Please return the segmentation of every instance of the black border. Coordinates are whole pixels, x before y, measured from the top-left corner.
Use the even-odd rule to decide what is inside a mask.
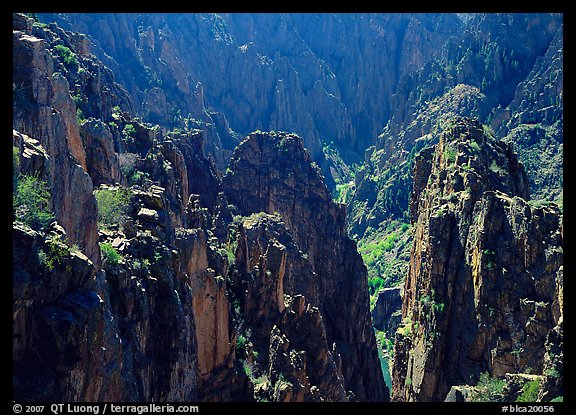
[[[189,13],[194,12],[229,12],[233,13],[252,12],[278,13],[283,12],[339,13],[354,12],[417,13],[440,12],[463,12],[482,13],[503,12],[564,13],[564,47],[565,53],[564,66],[564,111],[569,115],[564,117],[564,137],[568,137],[568,148],[563,151],[569,158],[572,153],[574,131],[572,118],[574,74],[572,40],[575,35],[572,25],[576,22],[575,14],[569,11],[568,2],[547,1],[535,3],[527,0],[520,4],[502,1],[498,3],[452,1],[439,3],[431,1],[424,2],[388,1],[370,2],[352,1],[346,2],[332,1],[299,3],[289,2],[278,3],[270,1],[266,3],[248,0],[225,1],[177,2],[91,2],[78,0],[74,3],[37,1],[10,4],[10,8],[4,15],[6,19],[5,28],[12,28],[12,12],[65,12],[69,13],[84,12],[136,13],[161,12]],[[168,403],[176,407],[187,405],[197,405],[201,414],[211,413],[292,414],[296,411],[331,414],[337,411],[381,411],[388,414],[440,414],[444,413],[471,414],[483,414],[504,413],[503,406],[513,405],[525,408],[527,413],[530,406],[551,407],[554,414],[574,413],[574,399],[569,393],[576,390],[570,381],[572,372],[572,358],[570,354],[564,356],[564,402],[560,403],[439,403],[401,402],[379,403],[247,403],[240,402],[218,403]],[[563,222],[566,229],[563,242],[564,250],[569,252],[564,268],[569,271],[564,292],[574,293],[571,271],[572,231],[576,230],[571,217],[563,214]],[[571,350],[570,333],[573,321],[570,309],[572,305],[569,296],[564,311],[565,323],[564,350]],[[573,199],[570,193],[574,176],[570,171],[574,163],[568,163],[568,174],[564,174],[564,189],[569,189],[564,202],[565,210],[573,212]],[[4,178],[10,178],[8,154],[7,150],[0,153],[6,157]],[[46,405],[44,413],[50,413],[49,408],[54,402],[36,403],[32,405]],[[14,401],[10,398],[5,413],[12,413]],[[136,405],[147,403],[129,402],[114,402],[114,404]],[[5,217],[10,219],[13,209],[6,204],[8,212]],[[101,415],[104,403],[87,403],[97,405]],[[12,232],[7,224],[7,241]],[[13,383],[7,379],[11,393]],[[6,91],[7,107],[11,109]],[[8,309],[5,315],[9,316]]]

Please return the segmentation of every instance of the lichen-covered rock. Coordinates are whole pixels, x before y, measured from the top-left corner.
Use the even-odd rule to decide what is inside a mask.
[[[563,256],[560,211],[553,205],[535,208],[527,203],[528,185],[526,175],[509,145],[486,138],[479,123],[468,119],[456,118],[453,127],[444,132],[433,152],[423,152],[417,160],[414,177],[423,180],[414,185],[411,210],[415,231],[408,276],[405,283],[402,311],[403,321],[396,335],[393,392],[394,400],[425,401],[444,400],[452,386],[476,382],[483,371],[499,379],[509,373],[525,373],[542,374],[546,340],[559,321],[553,314],[553,304],[557,303]]]

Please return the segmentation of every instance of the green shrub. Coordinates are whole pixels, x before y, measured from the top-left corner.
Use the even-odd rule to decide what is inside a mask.
[[[432,305],[433,310],[437,313],[439,314],[443,312],[445,308],[445,304],[443,303],[438,303],[434,302]]]
[[[100,247],[102,255],[102,258],[105,264],[112,265],[117,265],[122,257],[114,247],[109,243],[100,243]]]
[[[489,126],[487,125],[483,125],[483,132],[485,136],[489,138],[494,139],[495,134],[493,129]]]
[[[65,65],[71,69],[78,71],[78,61],[76,55],[72,52],[70,48],[62,45],[56,45],[55,49],[57,53],[63,61]]]
[[[246,346],[247,340],[245,336],[241,334],[240,334],[237,339],[236,346],[236,350],[238,354],[242,357],[245,356]]]
[[[496,160],[492,160],[489,167],[489,170],[499,175],[503,173],[503,171],[501,167],[498,164]]]
[[[248,378],[252,378],[252,369],[250,365],[246,362],[244,362],[243,366],[244,372]]]
[[[123,188],[118,188],[114,189],[107,189],[97,190],[94,192],[98,208],[98,222],[100,226],[103,226],[115,224],[123,224],[126,220],[132,197],[130,190]]]
[[[491,377],[488,372],[484,372],[480,374],[480,379],[476,387],[476,391],[472,395],[473,401],[501,402],[504,400],[504,391],[506,387],[506,382],[501,379]]]
[[[77,108],[76,112],[77,116],[76,120],[78,125],[80,125],[84,123],[85,120],[86,122],[86,118],[83,112],[80,108]]]
[[[456,158],[456,153],[457,155],[456,149],[450,146],[446,146],[446,147],[443,154],[447,164],[451,164],[455,162]]]
[[[533,380],[523,385],[522,394],[517,398],[517,402],[538,402],[539,385],[539,381],[536,379]]]
[[[127,137],[130,137],[135,138],[136,136],[136,131],[135,127],[131,124],[126,124],[123,130],[123,135]]]
[[[401,282],[404,274],[402,264],[405,260],[397,259],[405,254],[407,243],[407,236],[406,232],[409,232],[410,226],[396,221],[383,230],[375,231],[364,239],[358,242],[358,250],[368,270],[369,286],[371,294],[375,293],[381,288],[394,286]]]
[[[61,237],[57,236],[48,240],[44,251],[39,255],[41,263],[49,269],[52,270],[58,266],[63,265],[64,259],[68,257],[70,253],[70,250]]]
[[[234,265],[236,261],[235,252],[235,246],[231,245],[227,245],[226,250],[226,254],[228,261],[229,266],[230,266]]]
[[[480,151],[480,147],[478,143],[474,141],[471,141],[470,144],[470,146],[474,152],[479,153]]]
[[[253,380],[253,384],[256,385],[260,385],[265,383],[268,382],[268,378],[266,374],[263,374],[258,377],[254,379]]]
[[[549,368],[544,371],[544,375],[548,377],[559,378],[560,376],[560,374],[558,370],[557,369]],[[551,353],[551,358],[553,354],[554,353]]]
[[[18,181],[18,171],[20,164],[19,150],[17,146],[13,146],[13,193],[17,187]]]
[[[554,398],[549,402],[563,402],[563,396],[559,396]]]
[[[24,175],[18,179],[15,193],[13,195],[13,206],[15,218],[36,230],[40,230],[48,226],[54,220],[54,216],[50,209],[50,194],[48,188],[48,184],[34,176]]]
[[[539,384],[539,380],[532,380],[524,385],[522,389],[522,394],[517,398],[517,402],[538,402]]]
[[[384,285],[385,281],[381,278],[377,276],[373,277],[369,277],[368,280],[368,287],[370,295],[377,293],[380,289],[384,287]]]

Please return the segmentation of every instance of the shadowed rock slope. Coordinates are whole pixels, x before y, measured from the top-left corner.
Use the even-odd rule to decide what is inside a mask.
[[[316,295],[313,304],[318,307],[323,318],[327,339],[342,360],[342,373],[346,390],[351,390],[357,398],[363,400],[372,395],[383,401],[386,389],[378,366],[372,366],[367,362],[377,362],[376,344],[371,324],[365,267],[353,241],[347,235],[345,221],[345,207],[333,202],[318,167],[312,162],[309,154],[304,148],[302,139],[295,135],[282,133],[257,133],[252,134],[239,145],[231,159],[230,168],[223,180],[223,185],[229,201],[243,215],[264,212],[270,214],[276,212],[283,218],[287,228],[300,248],[305,254],[315,276],[314,281]]]
[[[133,117],[128,93],[114,81],[111,71],[95,58],[80,35],[64,31],[55,25],[41,25],[21,14],[13,14],[13,196],[13,399],[21,401],[382,401],[388,397],[379,367],[368,307],[366,272],[352,241],[346,237],[344,209],[332,202],[322,179],[303,146],[303,140],[292,135],[258,134],[248,137],[235,156],[238,161],[247,147],[281,168],[268,185],[284,198],[294,201],[291,210],[274,206],[280,199],[259,197],[256,205],[243,201],[239,194],[253,194],[259,187],[240,178],[251,177],[250,165],[233,164],[223,186],[220,172],[205,150],[206,131],[193,129],[166,131]],[[281,139],[285,139],[294,151],[286,152]],[[295,201],[304,194],[303,204]],[[309,242],[303,236],[315,236]]]

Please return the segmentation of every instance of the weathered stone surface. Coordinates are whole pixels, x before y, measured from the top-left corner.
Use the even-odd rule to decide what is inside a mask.
[[[529,176],[531,193],[535,198],[562,202],[563,115],[563,50],[562,45],[563,23],[561,14],[541,14],[487,13],[474,15],[464,23],[465,29],[459,35],[448,38],[441,48],[441,55],[428,60],[413,71],[401,74],[393,92],[389,93],[391,104],[386,124],[371,147],[366,150],[364,171],[355,177],[355,192],[348,206],[348,215],[352,236],[360,238],[366,235],[366,231],[389,219],[406,220],[405,212],[411,192],[414,157],[422,148],[436,144],[442,125],[455,115],[477,118],[496,132],[496,136],[513,145]],[[412,37],[405,37],[405,44],[411,41]]]
[[[46,177],[48,170],[48,165],[49,161],[48,155],[38,140],[13,130],[13,146],[18,148],[18,152],[19,162],[17,167],[19,174],[30,175],[40,177]]]
[[[217,126],[225,116],[231,128],[243,135],[257,129],[292,131],[303,137],[315,161],[324,161],[323,144],[333,141],[357,158],[384,126],[395,104],[392,97],[402,74],[414,72],[433,56],[439,56],[443,42],[463,28],[455,14],[372,14],[224,13],[220,14],[147,14],[143,15],[111,14],[97,17],[84,14],[60,15],[56,14],[40,15],[48,21],[55,21],[66,29],[88,33],[95,44],[92,51],[117,73],[117,80],[135,97],[134,111],[145,120],[170,128],[196,122],[208,131],[206,147],[208,153],[213,155],[218,166],[224,168],[240,135]]]
[[[226,294],[226,286],[224,277],[217,275],[215,270],[210,268],[208,246],[205,233],[201,229],[195,230],[182,230],[178,231],[177,244],[186,260],[182,268],[183,277],[187,279],[193,293],[191,298],[195,323],[196,339],[198,346],[198,356],[199,374],[202,381],[207,381],[214,369],[224,365],[232,353],[229,330],[228,317],[228,300]]]
[[[496,110],[492,123],[498,134],[504,137],[503,141],[514,143],[516,152],[523,163],[530,180],[531,193],[534,199],[541,199],[553,201],[562,200],[563,180],[563,54],[563,26],[560,26],[542,57],[536,61],[527,78],[518,84],[514,98],[508,107]]]
[[[403,321],[397,332],[393,381],[393,399],[398,400],[431,401],[444,400],[452,386],[468,383],[486,370],[491,376],[502,377],[507,373],[530,372],[542,375],[546,338],[557,323],[552,312],[552,304],[559,301],[557,285],[563,257],[560,212],[555,205],[536,208],[530,206],[525,200],[528,196],[528,183],[522,168],[508,145],[484,138],[479,123],[465,119],[456,119],[454,127],[444,132],[433,153],[427,152],[418,160],[415,170],[429,173],[414,175],[426,181],[414,185],[413,206],[418,205],[417,216],[412,216],[415,232],[409,272],[405,283],[402,311]]]
[[[83,162],[82,154],[83,150],[77,132],[76,117],[69,114],[73,106],[70,96],[66,95],[67,87],[66,79],[54,72],[51,54],[47,49],[45,40],[15,31],[13,31],[13,58],[15,71],[13,77],[15,99],[14,104],[13,129],[39,140],[49,157],[49,177],[51,200],[51,204],[57,220],[64,227],[70,245],[77,244],[98,267],[100,261],[97,243],[98,237],[96,227],[96,205],[92,192],[92,180],[77,163]]]
[[[224,115],[211,109],[216,102],[233,111],[234,124],[250,129],[297,125],[316,157],[321,153],[320,138],[339,140],[355,152],[381,121],[365,117],[387,113],[376,91],[398,80],[388,61],[370,65],[374,50],[353,46],[351,55],[361,69],[337,55],[323,63],[315,57],[343,53],[348,48],[345,33],[333,44],[317,44],[313,16],[278,16],[278,26],[257,36],[272,36],[272,46],[291,38],[293,56],[271,55],[248,42],[255,32],[239,30],[261,17],[196,15],[198,35],[186,39],[215,47],[200,59],[156,16],[117,15],[114,25],[95,15],[72,15],[69,19],[99,33],[91,38],[13,15],[13,142],[21,156],[20,173],[39,173],[48,180],[57,223],[37,233],[15,222],[13,236],[14,399],[65,401],[308,401],[387,400],[369,314],[365,269],[353,243],[346,235],[344,206],[334,204],[319,171],[298,137],[283,133],[254,133],[241,144],[223,181],[215,166],[223,167],[238,139]],[[426,165],[419,164],[412,216],[417,219],[425,203],[429,231],[417,230],[419,250],[414,253],[412,266],[435,277],[426,286],[415,272],[407,288],[417,326],[401,325],[395,358],[399,376],[412,385],[408,399],[420,399],[468,380],[465,376],[485,370],[497,375],[519,366],[543,373],[540,399],[549,400],[562,393],[563,276],[555,207],[532,208],[516,196],[528,196],[526,180],[509,146],[484,142],[476,124],[456,131],[481,146],[481,156],[459,142],[454,156],[457,174],[451,168],[449,142]],[[398,55],[404,68],[422,64],[433,52],[419,48],[413,38],[432,36],[426,41],[433,45],[446,35],[428,25],[438,19],[390,20],[393,24],[410,21],[402,36],[386,36],[385,18],[367,16],[371,26],[365,35],[408,46]],[[97,230],[93,188],[102,184],[128,187],[133,195],[125,221]],[[443,97],[443,104],[475,108],[478,89],[463,85]],[[419,113],[407,136],[414,138],[430,127],[432,111]],[[444,331],[447,325],[436,312],[450,314],[455,336],[447,341],[426,335]],[[373,78],[378,87],[339,85],[335,75],[351,79]],[[463,254],[474,277],[451,268]],[[126,70],[114,74],[90,53],[94,52],[117,69],[119,61]],[[291,35],[298,26],[310,44],[310,51]],[[247,70],[230,72],[221,62],[229,58]],[[209,67],[208,79],[230,79],[231,83],[197,82]],[[180,16],[173,16],[176,29],[187,28]],[[461,328],[467,323],[478,323],[473,334]],[[146,124],[134,116],[139,114],[161,125]],[[440,363],[458,367],[453,377]],[[341,25],[335,19],[327,24],[332,32]],[[131,95],[114,81],[121,76]],[[261,91],[250,86],[254,78],[263,84]],[[421,309],[413,304],[420,291]],[[255,111],[272,103],[272,111]],[[464,228],[474,216],[480,222]],[[230,32],[218,23],[229,22]],[[522,385],[514,376],[509,384]],[[526,273],[536,280],[524,282]],[[493,240],[505,246],[492,248]]]
[[[283,133],[262,133],[256,132],[247,137],[236,150],[231,160],[230,170],[223,180],[223,186],[229,201],[243,215],[265,212],[271,214],[278,212],[301,250],[305,252],[313,270],[317,274],[319,309],[323,317],[328,344],[336,343],[337,349],[342,359],[342,372],[346,391],[352,391],[358,400],[382,400],[386,399],[385,386],[379,367],[375,339],[371,325],[365,268],[353,242],[346,234],[344,207],[333,202],[319,170],[311,161],[310,155],[304,148],[302,139],[295,135]]]
[[[13,323],[14,399],[39,400],[73,399],[81,396],[82,390],[87,384],[85,373],[91,359],[87,351],[100,346],[99,342],[85,336],[85,328],[97,323],[102,316],[100,302],[94,286],[95,265],[81,252],[71,251],[63,242],[65,235],[62,227],[56,226],[50,230],[50,239],[45,239],[41,234],[15,222],[13,230]]]
[[[378,292],[378,297],[375,305],[372,311],[372,316],[373,324],[376,329],[390,333],[395,333],[402,319],[401,312],[402,306],[401,287],[384,288]]]
[[[240,295],[237,314],[244,320],[241,336],[246,336],[250,343],[243,355],[238,355],[250,369],[254,381],[256,398],[280,402],[293,401],[348,401],[339,361],[340,357],[334,346],[329,346],[322,315],[318,307],[319,302],[317,275],[278,215],[259,213],[244,218],[240,223],[235,223],[236,247],[236,257],[234,267],[239,271],[232,274],[232,291]]]
[[[379,368],[368,306],[365,269],[352,241],[346,237],[344,209],[334,203],[300,138],[285,136],[293,156],[279,155],[275,144],[261,148],[271,156],[269,172],[277,162],[284,170],[271,175],[277,198],[253,211],[231,204],[214,161],[203,152],[211,128],[226,129],[225,119],[209,129],[165,132],[155,126],[144,124],[130,114],[130,101],[112,80],[110,71],[92,56],[84,39],[54,26],[33,25],[31,34],[14,31],[14,142],[26,159],[19,167],[24,171],[43,169],[50,185],[56,230],[31,231],[15,223],[14,270],[15,396],[35,400],[173,401],[289,400],[306,401],[385,400],[387,396]],[[124,217],[116,223],[96,223],[97,213],[93,188],[127,187],[130,197],[123,209]],[[147,41],[148,48],[160,51],[171,66],[178,65],[167,37]],[[306,198],[292,209],[274,217],[259,212],[279,207],[285,198],[296,201],[301,193]],[[194,98],[204,111],[203,87],[197,84]],[[185,77],[177,77],[182,91],[191,89]],[[29,371],[39,374],[33,381],[23,375]],[[239,178],[249,171],[234,169]],[[71,251],[63,241],[79,246]],[[287,176],[293,162],[295,175]]]
[[[119,161],[114,148],[114,143],[112,134],[107,125],[100,120],[90,119],[81,124],[80,130],[86,153],[85,158],[88,162],[87,170],[95,186],[102,184],[113,184],[121,182],[121,174]]]

